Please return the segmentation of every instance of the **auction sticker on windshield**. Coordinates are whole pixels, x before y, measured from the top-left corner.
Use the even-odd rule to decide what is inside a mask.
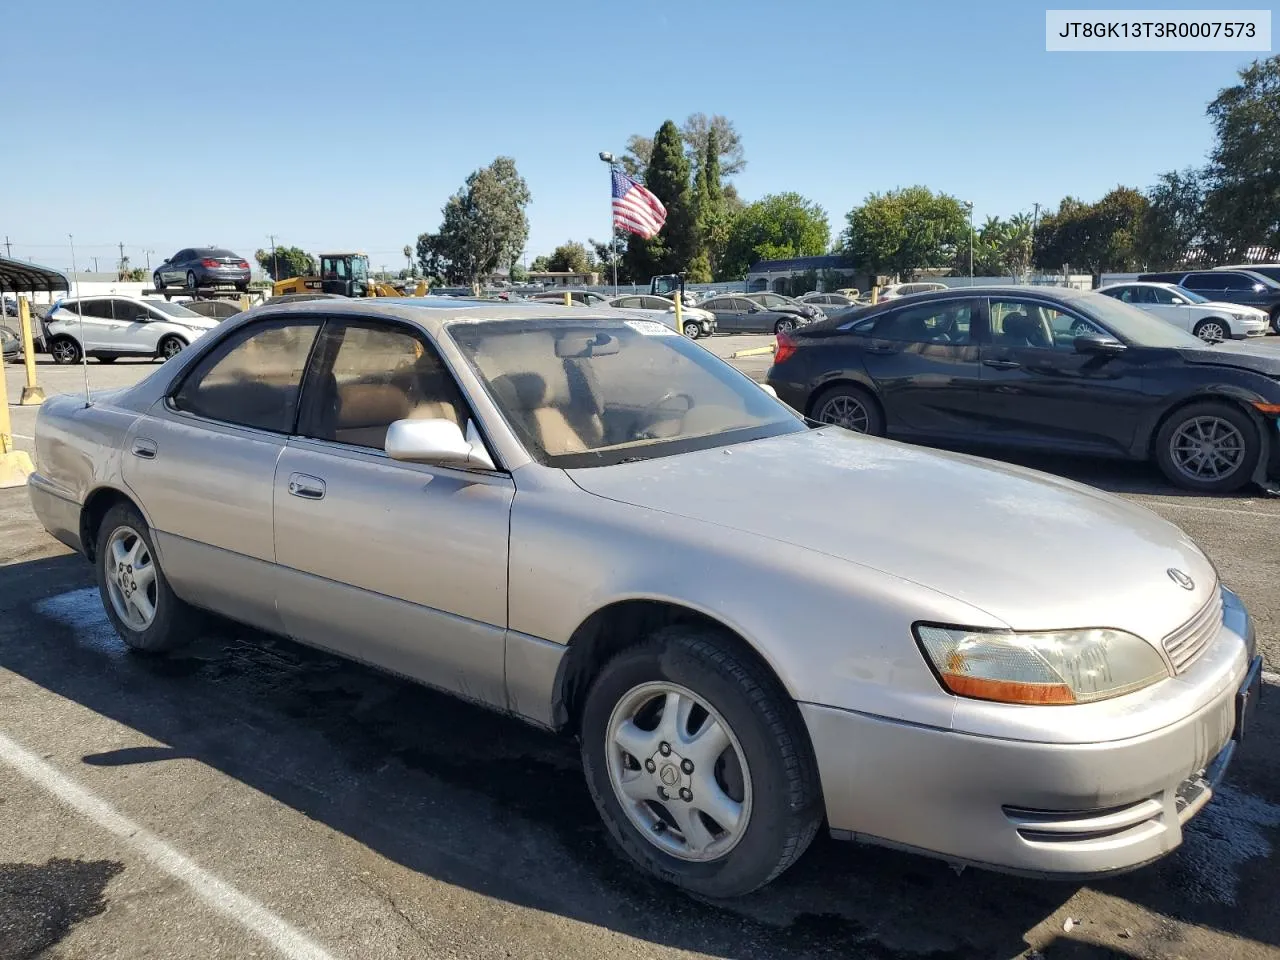
[[[630,328],[643,335],[650,336],[678,336],[675,330],[657,321],[643,320],[627,320],[623,322]]]

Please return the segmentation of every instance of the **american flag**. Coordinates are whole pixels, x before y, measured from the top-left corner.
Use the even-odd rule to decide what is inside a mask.
[[[656,236],[666,221],[666,209],[655,195],[626,174],[615,168],[612,173],[613,221],[616,227],[647,239]]]

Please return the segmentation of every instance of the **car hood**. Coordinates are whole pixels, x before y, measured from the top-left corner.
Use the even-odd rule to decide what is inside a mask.
[[[1193,305],[1199,308],[1222,310],[1232,313],[1266,318],[1266,312],[1256,307],[1220,301],[1208,301]]]
[[[1155,643],[1189,619],[1217,590],[1216,571],[1189,536],[1151,512],[1091,488],[1024,468],[824,428],[770,439],[634,463],[567,471],[578,487],[597,496],[737,530],[808,549],[913,582],[968,603],[1016,630],[1040,630],[1100,626],[1128,630]],[[1180,587],[1169,570],[1180,570],[1195,581],[1191,591]]]
[[[1280,352],[1246,342],[1232,341],[1224,341],[1213,345],[1201,348],[1189,347],[1178,349],[1179,354],[1189,363],[1232,367],[1251,371],[1271,377],[1280,376]]]

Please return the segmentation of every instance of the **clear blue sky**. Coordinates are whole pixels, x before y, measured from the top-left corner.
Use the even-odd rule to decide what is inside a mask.
[[[1145,188],[1163,171],[1201,162],[1212,141],[1204,105],[1257,54],[1051,54],[1044,51],[1044,6],[1015,0],[986,3],[712,2],[552,0],[548,3],[295,2],[123,3],[77,0],[39,4],[14,1],[6,9],[0,57],[0,231],[12,238],[14,255],[67,268],[67,233],[74,234],[78,265],[113,266],[119,240],[138,266],[153,249],[152,264],[185,244],[219,243],[248,256],[271,235],[306,248],[364,248],[377,266],[403,266],[401,247],[438,225],[441,205],[471,171],[503,153],[513,156],[531,189],[529,259],[570,238],[604,237],[609,227],[609,180],[598,150],[621,152],[628,135],[698,111],[730,116],[742,135],[749,166],[735,181],[744,199],[794,189],[823,205],[837,234],[846,212],[870,192],[918,183],[974,201],[977,218],[1055,204],[1067,193],[1093,200],[1118,183]]]

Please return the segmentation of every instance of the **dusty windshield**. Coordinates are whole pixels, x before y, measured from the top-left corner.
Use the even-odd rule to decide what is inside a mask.
[[[455,323],[447,329],[532,457],[545,464],[568,468],[604,465],[661,456],[803,430],[804,424],[794,413],[736,370],[663,324],[646,320],[588,321],[550,321],[533,319]]]

